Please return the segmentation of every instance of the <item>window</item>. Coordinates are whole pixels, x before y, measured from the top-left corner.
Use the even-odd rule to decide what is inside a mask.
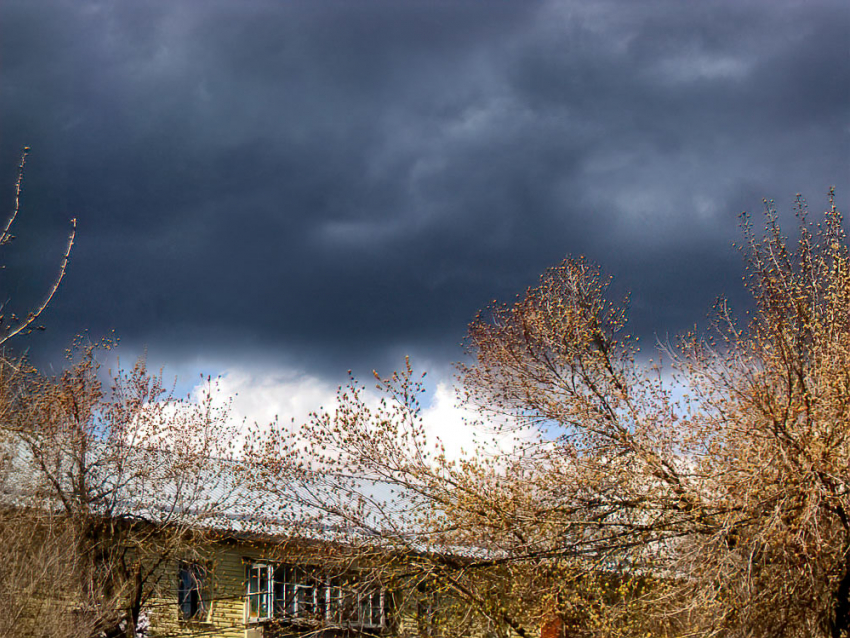
[[[308,619],[306,618],[322,619],[327,615],[327,584],[303,568],[284,565],[277,568],[274,575],[275,583],[274,587],[275,595],[275,615],[279,617]]]
[[[297,624],[323,624],[367,628],[383,628],[386,624],[385,596],[383,589],[367,588],[359,583],[328,578],[310,569],[300,566],[254,563],[247,566],[246,593],[246,620],[256,622],[278,618]]]
[[[442,635],[438,614],[440,606],[438,593],[429,588],[421,584],[418,588],[418,597],[416,609],[416,620],[419,636],[437,637]]]
[[[358,616],[355,623],[364,627],[374,628],[383,627],[385,623],[384,598],[384,590],[374,591],[362,592],[357,596],[357,606]]]
[[[367,628],[383,628],[386,624],[385,594],[383,589],[367,588],[362,583],[350,582],[343,585],[332,585],[328,587],[328,603],[327,619],[334,624]]]
[[[246,594],[246,618],[250,621],[257,621],[271,618],[273,613],[272,601],[273,597],[273,566],[266,564],[253,564],[248,567]]]
[[[181,620],[205,620],[207,609],[207,604],[205,588],[207,572],[202,566],[194,563],[181,563],[178,572],[178,603]]]

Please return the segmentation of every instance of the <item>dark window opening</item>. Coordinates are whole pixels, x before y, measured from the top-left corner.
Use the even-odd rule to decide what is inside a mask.
[[[178,602],[181,620],[203,620],[206,614],[207,608],[205,597],[206,571],[201,565],[190,563],[184,563],[179,566],[178,579]]]

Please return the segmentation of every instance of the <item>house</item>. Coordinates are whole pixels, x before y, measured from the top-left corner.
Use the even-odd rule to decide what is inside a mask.
[[[278,636],[434,636],[451,619],[451,636],[479,636],[501,625],[499,592],[487,590],[485,605],[460,581],[465,571],[486,574],[500,548],[479,547],[477,538],[434,530],[431,522],[442,518],[426,500],[416,503],[417,487],[399,480],[389,487],[376,480],[300,471],[287,454],[264,452],[256,464],[228,457],[234,439],[210,403],[175,404],[161,400],[161,382],[146,375],[143,362],[119,377],[107,395],[102,387],[90,351],[80,364],[35,392],[21,394],[6,415],[13,423],[0,424],[0,632],[4,638],[120,638],[180,635],[267,637]],[[466,625],[452,622],[460,615]]]
[[[203,559],[173,561],[171,583],[164,579],[157,596],[151,597],[147,611],[150,636],[197,635],[239,638],[267,638],[271,636],[306,635],[320,637],[366,635],[398,636],[399,623],[392,590],[369,581],[368,570],[351,570],[344,574],[316,561],[316,548],[299,551],[294,545],[282,554],[274,538],[263,541],[234,538],[223,538],[202,552]]]
[[[48,620],[44,611],[32,612],[34,599],[55,601],[49,607],[61,618],[72,617],[80,630],[68,633],[75,636],[204,636],[226,638],[395,636],[424,635],[418,628],[422,621],[420,591],[405,591],[405,583],[381,581],[381,571],[372,569],[371,560],[391,560],[380,548],[369,558],[351,550],[351,530],[305,505],[305,500],[288,490],[289,499],[273,501],[238,463],[104,442],[81,449],[23,438],[6,444],[6,462],[0,473],[0,504],[20,520],[20,546],[38,557],[42,538],[56,538],[58,546],[68,548],[75,572],[60,571],[50,560],[34,571],[45,574],[44,581],[11,586],[7,593],[35,626]],[[54,582],[87,580],[96,586],[83,591],[69,587],[59,596]],[[97,561],[81,564],[77,557],[96,555]]]

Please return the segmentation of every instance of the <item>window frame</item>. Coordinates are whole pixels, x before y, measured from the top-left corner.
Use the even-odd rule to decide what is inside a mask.
[[[246,573],[244,605],[244,614],[246,623],[267,621],[274,618],[274,565],[267,562],[248,562],[246,566]],[[252,613],[252,598],[255,602],[256,615]],[[253,576],[256,571],[256,578]],[[252,588],[252,584],[257,585]]]
[[[210,611],[209,596],[209,569],[201,563],[190,561],[180,561],[178,565],[177,596],[177,607],[179,620],[185,622],[206,622]]]
[[[386,590],[382,587],[363,589],[354,582],[351,587],[340,584],[339,580],[312,573],[311,569],[298,564],[246,560],[246,578],[244,602],[244,612],[246,623],[259,623],[278,619],[296,624],[325,622],[333,626],[360,629],[378,630],[386,628],[388,618]]]

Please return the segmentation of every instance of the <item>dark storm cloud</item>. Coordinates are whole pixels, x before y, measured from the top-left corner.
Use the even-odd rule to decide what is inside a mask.
[[[515,2],[42,2],[6,2],[0,10],[0,174],[11,185],[16,148],[29,143],[34,149],[16,250],[8,256],[9,297],[24,305],[49,279],[70,215],[80,219],[79,241],[61,294],[45,319],[51,331],[38,348],[88,327],[95,335],[115,327],[125,340],[185,357],[214,351],[226,356],[293,356],[316,367],[345,367],[407,349],[455,359],[467,319],[493,298],[510,299],[565,254],[586,253],[616,275],[618,288],[633,289],[633,318],[642,334],[671,334],[702,320],[718,293],[739,295],[740,259],[730,247],[741,209],[758,209],[762,195],[775,197],[785,209],[799,189],[819,208],[831,183],[846,203],[850,157],[850,58],[845,47],[850,11],[842,2]]]

